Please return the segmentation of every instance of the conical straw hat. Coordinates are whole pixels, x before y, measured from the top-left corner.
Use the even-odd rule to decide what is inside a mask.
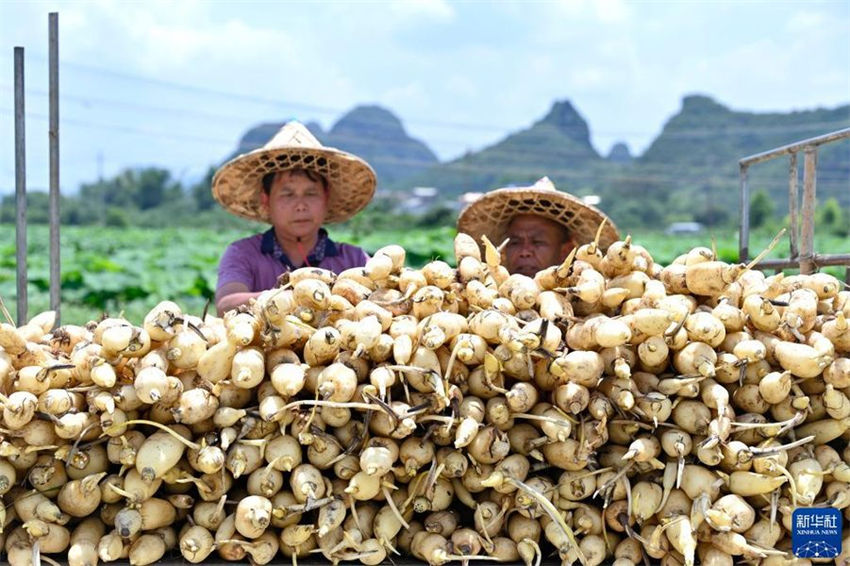
[[[578,245],[593,241],[602,219],[608,219],[600,237],[600,247],[604,250],[612,243],[619,240],[619,234],[615,225],[603,212],[568,193],[557,190],[548,177],[544,177],[529,187],[502,188],[487,193],[471,203],[460,213],[457,224],[457,231],[468,234],[480,242],[481,236],[485,235],[497,246],[504,241],[509,224],[515,216],[530,214],[550,219],[565,226]]]
[[[296,168],[311,170],[323,176],[328,181],[329,197],[325,223],[339,223],[351,218],[371,201],[376,187],[376,176],[374,171],[363,159],[343,151],[322,145],[304,125],[295,120],[285,124],[274,137],[262,147],[237,157],[224,164],[215,174],[212,184],[212,191],[215,198],[229,212],[248,219],[270,222],[267,214],[261,206],[262,180],[266,174]]]

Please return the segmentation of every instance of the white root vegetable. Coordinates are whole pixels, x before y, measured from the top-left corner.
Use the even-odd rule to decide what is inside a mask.
[[[230,377],[233,384],[244,389],[251,389],[258,386],[262,381],[265,375],[265,356],[261,350],[253,347],[241,349],[234,354],[231,364],[231,368]]]
[[[162,477],[180,461],[186,447],[186,438],[190,437],[189,431],[183,427],[175,427],[171,432],[159,431],[147,438],[138,450],[135,467],[145,481],[150,482]]]
[[[230,374],[233,360],[237,350],[236,345],[229,340],[223,340],[205,351],[199,360],[197,366],[197,373],[203,378],[213,383],[217,383],[223,380]]]
[[[176,407],[171,410],[174,416],[176,422],[190,425],[200,423],[214,416],[219,407],[219,399],[211,391],[201,388],[195,388],[184,392],[181,394]]]
[[[824,356],[814,348],[805,344],[800,344],[791,342],[781,341],[775,345],[774,354],[782,368],[801,378],[812,378],[820,375],[823,371],[833,360],[828,356]]]
[[[181,325],[181,328],[172,336],[168,342],[165,354],[166,359],[176,368],[185,369],[191,369],[196,367],[201,357],[207,349],[207,342],[201,333],[196,330],[197,327],[185,325]]]
[[[0,497],[0,538],[12,564],[34,564],[48,548],[66,554],[71,565],[120,560],[146,565],[177,548],[189,563],[221,559],[267,564],[279,553],[294,560],[319,551],[330,562],[382,563],[390,554],[413,555],[431,564],[485,560],[519,561],[535,566],[554,549],[565,564],[730,564],[739,560],[779,563],[789,551],[793,509],[800,506],[833,506],[850,519],[850,408],[850,293],[831,275],[765,275],[748,265],[725,264],[708,247],[690,250],[665,269],[629,237],[603,250],[599,241],[583,244],[562,262],[530,277],[507,273],[495,244],[459,235],[455,242],[457,269],[437,260],[420,270],[404,267],[404,248],[387,245],[362,266],[339,273],[308,267],[283,274],[275,288],[223,317],[190,315],[164,300],[137,326],[121,317],[54,329],[55,313],[41,313],[22,327],[0,326]]]
[[[253,495],[244,498],[240,501],[236,509],[234,525],[237,531],[243,536],[250,539],[255,539],[262,535],[269,526],[271,521],[272,507],[271,501],[264,497]]]
[[[81,522],[74,530],[71,535],[69,540],[70,546],[68,550],[68,562],[69,566],[88,566],[97,563],[99,558],[97,550],[98,544],[105,533],[105,527],[102,521],[95,517],[91,517]]]
[[[215,548],[215,542],[212,533],[207,529],[199,525],[195,525],[186,530],[181,536],[179,544],[180,552],[184,559],[194,564],[201,563],[212,553]]]
[[[143,566],[157,562],[164,556],[167,549],[165,540],[162,537],[155,534],[142,534],[131,546],[129,552],[129,561],[132,566]]]
[[[83,518],[93,513],[101,503],[101,491],[98,484],[101,479],[107,475],[103,471],[102,473],[91,475],[82,480],[74,480],[63,485],[58,494],[57,502],[62,511],[70,516]]]

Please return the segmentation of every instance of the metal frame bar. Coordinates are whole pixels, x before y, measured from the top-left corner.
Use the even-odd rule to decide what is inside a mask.
[[[815,266],[829,266],[850,265],[850,253],[844,253],[840,254],[813,254],[812,259]],[[758,269],[782,269],[795,267],[799,267],[800,260],[793,258],[787,258],[783,259],[769,259],[759,262]]]
[[[816,204],[816,183],[817,149],[813,147],[806,147],[804,155],[804,167],[803,196],[801,214],[800,252],[799,259],[801,273],[808,274],[813,273],[816,267],[814,260],[814,219]]]
[[[798,257],[799,251],[798,208],[799,208],[798,181],[798,164],[797,153],[792,153],[790,157],[789,172],[789,204],[790,224],[791,224],[789,236],[790,244],[790,253],[791,257]]]
[[[17,325],[23,325],[27,320],[27,309],[28,305],[27,288],[28,281],[27,266],[27,214],[25,125],[24,66],[24,47],[14,47],[14,83],[15,151],[16,205],[16,229]]]
[[[739,160],[739,164],[749,166],[769,160],[782,155],[796,153],[810,146],[817,146],[850,137],[850,128],[845,128],[830,133],[800,141],[746,157]]]
[[[756,267],[763,269],[778,269],[798,267],[801,273],[813,273],[819,266],[832,265],[847,265],[846,278],[850,282],[850,254],[832,254],[822,255],[814,253],[814,243],[817,167],[817,150],[820,145],[850,138],[850,127],[820,136],[800,141],[746,157],[739,160],[740,178],[740,205],[741,213],[739,237],[739,261],[745,262],[749,259],[750,213],[750,193],[748,173],[750,166],[789,154],[789,169],[790,257],[782,259],[761,261]],[[798,154],[801,150],[804,154],[802,207],[798,209],[799,205],[798,180]]]
[[[61,291],[60,233],[59,132],[59,79],[58,58],[59,46],[58,13],[54,12],[48,14],[49,48],[49,130],[48,134],[49,142],[49,227],[50,255],[50,308],[56,312],[56,324],[60,325]]]
[[[750,195],[748,179],[748,164],[740,163],[740,208],[741,212],[739,236],[739,261],[745,262],[749,256],[750,207]]]

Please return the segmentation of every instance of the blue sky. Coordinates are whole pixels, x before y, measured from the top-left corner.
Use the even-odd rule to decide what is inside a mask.
[[[440,1],[292,3],[274,2],[6,2],[0,6],[0,194],[14,192],[13,45],[26,47],[28,181],[32,190],[47,187],[47,13],[60,12],[61,168],[63,191],[74,192],[80,183],[115,174],[124,167],[154,165],[168,167],[178,179],[193,180],[232,151],[240,135],[253,124],[290,118],[319,121],[326,129],[355,105],[376,103],[389,108],[402,119],[409,133],[427,143],[443,160],[489,145],[541,118],[555,100],[569,99],[589,123],[594,147],[605,155],[615,141],[626,141],[634,154],[644,150],[689,93],[706,93],[734,110],[786,111],[838,106],[850,102],[850,2],[698,2],[645,2],[570,0],[539,3],[457,3]]]

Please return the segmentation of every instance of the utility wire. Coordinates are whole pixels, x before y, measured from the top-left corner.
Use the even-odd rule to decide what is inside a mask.
[[[592,187],[603,182],[607,184],[633,182],[639,183],[708,184],[729,182],[731,176],[713,175],[688,175],[647,173],[641,174],[626,174],[608,173],[596,174],[592,171],[575,171],[574,169],[530,164],[526,166],[506,162],[499,166],[462,162],[455,162],[444,164],[386,156],[372,161],[392,165],[403,165],[420,168],[434,167],[442,165],[444,173],[467,174],[513,175],[519,177],[537,177],[543,174],[558,178],[579,181]],[[76,121],[62,117],[61,122],[113,130],[150,137],[164,138],[174,141],[224,142],[224,140],[215,140],[205,137],[178,134],[153,130]],[[834,177],[819,171],[818,182],[821,187],[840,187],[847,186],[847,178]],[[488,190],[494,187],[474,187],[470,186],[468,190]],[[515,158],[519,152],[503,152],[506,157],[510,156]],[[31,117],[46,121],[46,116],[36,114]],[[500,156],[498,152],[492,155]]]
[[[533,148],[529,147],[510,148],[498,147],[503,142],[498,142],[486,148],[488,158],[510,160],[525,158],[533,161],[576,158],[586,160],[597,160],[601,164],[604,158],[595,156],[589,148],[551,147],[546,146]],[[73,125],[147,136],[170,141],[188,141],[199,142],[211,145],[232,145],[234,140],[151,128],[118,124],[110,124],[64,117],[61,122]],[[325,137],[332,137],[334,143],[343,142],[341,149],[345,149],[345,143],[357,144],[358,151],[368,151],[368,148],[381,149],[386,147],[386,140],[338,133],[332,134],[325,133]],[[459,161],[463,156],[443,162],[386,156],[371,159],[390,164],[407,165],[414,167],[428,167],[440,165],[449,167],[460,166]],[[807,124],[784,129],[790,131],[809,131],[821,128],[841,126],[840,122],[820,122]],[[27,113],[28,117],[43,121],[48,119],[46,115],[35,113]],[[745,128],[740,130],[749,134],[763,131],[757,128]],[[12,115],[12,109],[0,108],[0,114]],[[726,129],[721,133],[730,134],[733,129]],[[722,132],[712,131],[715,136]],[[478,151],[473,155],[481,155]],[[735,167],[733,162],[729,168]],[[470,164],[463,163],[468,168]]]
[[[850,110],[846,121],[842,120],[803,123],[777,126],[766,125],[752,126],[727,126],[719,123],[716,127],[693,128],[677,131],[663,133],[667,139],[710,137],[720,134],[736,134],[800,132],[819,128],[846,127],[850,124]],[[193,108],[158,106],[106,98],[93,97],[89,95],[62,94],[59,99],[77,103],[90,111],[96,104],[116,108],[125,108],[160,113],[177,114],[181,116],[195,116],[206,119],[228,119],[234,121],[246,122],[255,119],[246,116],[227,113],[201,111]],[[651,132],[600,131],[595,133],[608,136],[629,135],[645,135]],[[49,96],[45,90],[28,89],[25,94],[43,97]],[[584,127],[565,128],[559,127],[560,131],[566,133],[583,133]],[[440,143],[461,143],[457,138],[449,139],[437,139]],[[5,83],[0,83],[0,90],[11,92],[11,87]],[[262,124],[282,124],[286,122],[272,119]],[[506,136],[518,135],[531,128],[530,127],[516,131]],[[358,125],[369,124],[369,122],[358,119]],[[377,126],[383,126],[384,122],[372,121]],[[465,127],[459,123],[453,123],[454,127]],[[360,141],[364,141],[360,136],[351,138]],[[347,137],[343,134],[335,133],[334,136]]]
[[[325,114],[346,114],[350,109],[314,105],[296,101],[277,99],[180,83],[148,76],[118,71],[76,62],[59,60],[61,65],[76,68],[97,74],[133,81],[147,83],[182,91],[215,95],[230,99],[237,99],[276,107],[295,108]],[[415,119],[404,119],[404,123],[468,130],[472,129],[502,132],[514,130],[515,126],[446,121]],[[647,135],[654,132],[596,131],[595,135],[615,136]],[[800,131],[797,126],[782,126],[772,127],[767,126],[756,129],[763,131]],[[703,132],[716,135],[717,129],[706,129],[700,130],[692,130],[687,135],[699,135]],[[724,132],[747,132],[753,128],[751,127],[727,128]],[[43,56],[36,54],[34,58],[44,60]],[[576,128],[577,131],[584,128]],[[179,109],[172,109],[179,112]]]

